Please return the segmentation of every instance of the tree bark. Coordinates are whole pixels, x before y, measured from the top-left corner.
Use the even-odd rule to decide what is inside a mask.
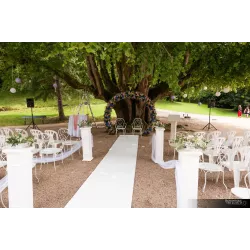
[[[55,82],[57,85],[56,92],[58,108],[59,121],[63,121],[67,119],[66,118],[64,112],[62,99],[61,86],[60,79],[59,81],[58,77],[56,77]]]

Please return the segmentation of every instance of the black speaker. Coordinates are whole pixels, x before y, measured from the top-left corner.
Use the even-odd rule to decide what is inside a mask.
[[[209,101],[208,106],[208,108],[214,108],[215,106],[215,101]]]
[[[28,109],[29,108],[34,108],[34,99],[32,98],[27,98],[26,101]]]

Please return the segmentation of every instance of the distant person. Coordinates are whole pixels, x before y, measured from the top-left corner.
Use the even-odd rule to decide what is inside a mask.
[[[238,117],[241,118],[242,114],[242,108],[240,104],[238,107]]]
[[[249,115],[250,111],[249,106],[247,106],[244,111],[244,113],[246,116],[247,118]]]

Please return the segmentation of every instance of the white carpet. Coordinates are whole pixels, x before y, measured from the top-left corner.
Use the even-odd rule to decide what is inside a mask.
[[[138,147],[138,135],[120,135],[104,158],[89,177],[83,184],[66,206],[66,208],[130,208],[132,203],[132,199],[136,164]]]

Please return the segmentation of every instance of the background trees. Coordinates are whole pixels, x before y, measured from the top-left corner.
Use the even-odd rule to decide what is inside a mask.
[[[107,101],[117,93],[124,91],[139,91],[146,95],[154,102],[160,98],[169,95],[179,95],[186,93],[190,96],[200,93],[205,86],[214,93],[229,85],[233,90],[244,87],[249,86],[250,43],[150,43],[129,42],[125,43],[0,43],[0,71],[4,86],[7,82],[5,76],[9,71],[12,64],[28,68],[31,76],[35,70],[30,70],[33,66],[40,72],[46,72],[46,76],[58,76],[60,80],[75,89],[83,89],[92,93],[97,98]],[[148,112],[143,103],[139,101],[123,100],[114,107],[118,117],[122,117],[128,122],[132,121],[134,117],[141,117],[148,122]]]

